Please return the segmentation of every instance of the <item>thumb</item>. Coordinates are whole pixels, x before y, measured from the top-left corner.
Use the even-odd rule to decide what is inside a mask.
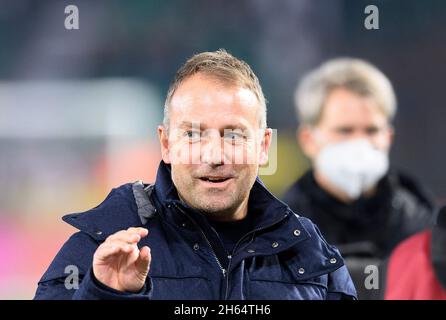
[[[140,250],[138,258],[135,263],[137,268],[138,272],[146,276],[147,276],[149,270],[151,259],[151,255],[150,248],[147,245],[140,249]]]

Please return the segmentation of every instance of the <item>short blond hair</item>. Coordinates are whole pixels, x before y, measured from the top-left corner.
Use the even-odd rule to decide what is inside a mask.
[[[223,49],[211,52],[204,52],[194,55],[183,64],[179,69],[169,87],[166,98],[164,108],[164,117],[163,124],[168,130],[170,118],[169,112],[171,100],[175,92],[182,82],[193,75],[198,73],[202,73],[215,79],[226,85],[237,86],[247,89],[253,92],[257,98],[262,109],[260,115],[260,128],[266,128],[266,101],[259,80],[248,64],[242,60],[238,59]]]
[[[390,122],[394,118],[396,111],[396,97],[391,83],[385,75],[373,65],[363,60],[354,58],[337,58],[326,62],[303,77],[296,90],[295,95],[295,103],[299,124],[312,126],[317,125],[320,119],[326,99],[332,90],[336,88],[345,88],[361,96],[369,97],[373,99]]]

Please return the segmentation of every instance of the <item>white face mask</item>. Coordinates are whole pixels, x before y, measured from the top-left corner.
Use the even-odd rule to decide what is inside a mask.
[[[333,185],[345,193],[353,200],[358,198],[366,191],[374,187],[379,180],[387,173],[389,165],[388,156],[386,152],[376,149],[369,141],[362,139],[357,139],[328,145],[321,150],[316,158],[315,165],[319,173]]]

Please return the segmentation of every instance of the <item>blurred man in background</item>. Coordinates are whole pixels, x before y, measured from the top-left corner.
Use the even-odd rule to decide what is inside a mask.
[[[321,229],[327,240],[337,245],[346,258],[357,288],[359,298],[378,298],[382,294],[377,290],[368,290],[364,289],[365,265],[379,265],[397,244],[405,238],[425,228],[431,224],[434,205],[431,199],[418,182],[406,174],[389,167],[389,152],[394,136],[392,121],[396,112],[396,99],[391,83],[383,73],[367,62],[358,59],[340,58],[325,63],[304,77],[297,89],[295,98],[299,124],[297,139],[303,151],[311,160],[312,168],[289,189],[284,198],[294,211],[313,220]]]

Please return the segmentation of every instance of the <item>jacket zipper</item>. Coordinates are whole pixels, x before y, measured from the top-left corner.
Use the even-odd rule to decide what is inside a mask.
[[[224,269],[220,261],[215,253],[215,251],[213,247],[208,239],[205,234],[201,227],[181,208],[175,203],[175,207],[191,221],[193,222],[193,223],[200,231],[207,244],[210,248],[213,256],[219,267],[221,272],[222,272],[223,278],[225,278],[227,273],[225,267]]]
[[[174,202],[175,207],[193,223],[200,231],[203,237],[210,248],[213,256],[219,267],[222,273],[224,279],[226,279],[226,283],[224,295],[224,300],[228,300],[229,284],[229,275],[227,272],[231,266],[232,258],[237,248],[244,239],[248,236],[262,230],[270,227],[280,222],[288,216],[288,213],[280,220],[270,224],[266,226],[259,227],[249,232],[240,238],[234,247],[228,258],[229,261],[227,269],[223,268],[222,264],[215,253],[215,251],[205,234],[201,227],[181,208]]]
[[[267,228],[271,227],[276,224],[280,222],[288,216],[288,214],[281,219],[280,220],[270,224],[266,226],[259,227],[249,232],[240,238],[232,250],[229,256],[228,257],[229,261],[227,271],[228,269],[228,275],[226,278],[226,282],[225,295],[224,300],[226,300],[229,298],[227,297],[229,290],[229,271],[231,266],[232,258],[234,255],[238,247],[243,240],[250,235]]]

